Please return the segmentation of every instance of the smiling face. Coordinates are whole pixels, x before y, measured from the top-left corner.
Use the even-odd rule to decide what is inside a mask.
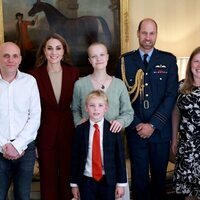
[[[94,96],[96,95],[92,96],[88,99],[87,98],[86,108],[86,112],[87,112],[89,116],[91,121],[96,122],[101,121],[99,120],[103,119],[104,115],[107,111],[108,109],[108,105],[104,98],[99,96]]]
[[[198,86],[200,83],[200,53],[199,53],[197,54],[192,58],[191,63],[191,71],[193,75],[194,81]]]
[[[144,52],[147,53],[153,49],[156,42],[157,34],[157,27],[155,23],[152,20],[148,19],[149,20],[144,20],[141,24],[140,28],[137,32],[137,35],[139,42],[140,49]]]
[[[98,44],[98,43],[96,44],[92,44],[88,49],[88,54],[89,58],[88,59],[91,65],[93,66],[94,70],[97,69],[97,70],[100,69],[106,69],[106,68],[108,61],[109,57],[106,46],[102,44]]]
[[[44,48],[44,53],[47,59],[48,63],[53,64],[59,64],[61,61],[63,57],[64,53],[64,49],[62,44],[59,40],[52,38],[48,40]]]

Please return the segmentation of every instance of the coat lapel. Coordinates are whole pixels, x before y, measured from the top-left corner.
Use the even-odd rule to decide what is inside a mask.
[[[104,162],[105,164],[107,159],[108,160],[107,156],[108,154],[106,152],[108,146],[109,148],[110,143],[109,145],[109,138],[108,140],[110,133],[109,135],[110,129],[109,131],[110,125],[110,123],[105,120],[104,120],[103,135],[103,150],[104,158]]]
[[[68,90],[67,91],[68,84],[65,83],[68,83],[68,74],[66,70],[67,70],[66,67],[62,67],[62,76],[61,91],[59,103],[59,107],[60,106],[64,103],[64,100]]]
[[[46,92],[48,97],[49,97],[49,101],[53,104],[57,104],[53,89],[50,79],[49,75],[47,71],[47,67],[42,67],[41,70],[41,81],[43,82],[44,88]]]
[[[88,150],[89,142],[89,138],[90,124],[89,120],[88,120],[85,125],[84,130],[84,134],[83,132],[84,136],[85,146],[86,157],[87,159]]]
[[[157,63],[159,59],[158,56],[158,51],[155,49],[154,49],[151,57],[149,62],[148,69],[148,71],[151,67],[152,68],[157,64],[159,63]]]
[[[139,68],[143,68],[143,62],[139,52],[139,50],[136,51],[137,54],[134,55],[136,55],[135,58],[136,67],[137,65],[139,70]]]
[[[43,67],[41,71],[43,84],[45,85],[45,90],[47,93],[52,104],[56,105],[60,107],[63,105],[66,106],[65,104],[66,95],[68,95],[69,80],[67,68],[66,67],[62,67],[62,76],[61,91],[59,103],[57,103],[56,99],[51,82],[48,72],[46,67]]]

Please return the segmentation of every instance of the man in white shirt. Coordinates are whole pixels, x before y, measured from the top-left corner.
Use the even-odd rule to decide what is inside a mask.
[[[40,123],[40,117],[41,111],[39,93],[36,81],[32,76],[21,72],[18,69],[22,59],[21,56],[19,47],[15,44],[11,42],[7,42],[0,45],[0,167],[0,200],[5,200],[7,195],[11,180],[13,181],[14,189],[14,195],[15,199],[25,200],[29,200],[30,190],[35,159],[35,145],[34,143]]]

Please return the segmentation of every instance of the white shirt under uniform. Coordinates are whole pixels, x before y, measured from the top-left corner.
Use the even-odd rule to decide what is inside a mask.
[[[17,150],[20,154],[26,149],[29,143],[35,140],[40,123],[41,108],[40,103],[40,98],[38,89],[36,81],[34,77],[28,74],[21,72],[18,69],[16,77],[10,84],[2,78],[0,73],[0,152],[2,152],[2,146],[6,144],[11,142],[12,144]]]

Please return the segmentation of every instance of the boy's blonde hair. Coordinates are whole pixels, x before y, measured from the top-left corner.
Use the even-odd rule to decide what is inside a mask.
[[[104,91],[100,90],[94,90],[92,91],[87,95],[85,103],[87,105],[88,102],[91,98],[96,97],[102,98],[107,105],[108,103],[108,98]]]

